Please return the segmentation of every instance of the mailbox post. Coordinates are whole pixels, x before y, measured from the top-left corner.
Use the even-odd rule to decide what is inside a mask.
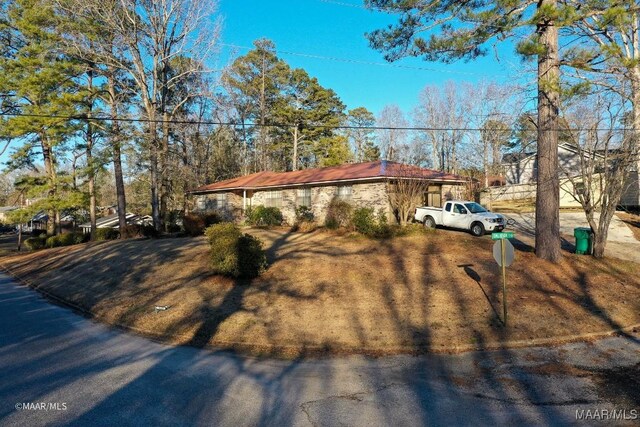
[[[503,304],[503,321],[506,328],[508,315],[507,314],[507,297],[506,274],[506,267],[512,264],[515,256],[514,248],[508,239],[514,238],[514,232],[497,232],[492,234],[492,240],[500,240],[495,242],[493,249],[493,255],[495,260],[502,269]]]

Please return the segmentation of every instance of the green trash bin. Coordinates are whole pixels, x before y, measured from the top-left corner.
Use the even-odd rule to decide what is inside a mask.
[[[592,233],[590,228],[584,227],[574,228],[574,236],[576,240],[575,249],[575,254],[590,254],[592,245]]]

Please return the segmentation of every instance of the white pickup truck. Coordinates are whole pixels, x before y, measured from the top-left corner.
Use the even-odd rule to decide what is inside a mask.
[[[442,208],[428,207],[418,207],[415,212],[414,219],[419,222],[423,223],[425,227],[432,228],[439,226],[468,230],[475,236],[483,236],[486,232],[501,231],[506,227],[506,219],[501,215],[487,211],[484,207],[477,203],[469,201],[447,201]]]

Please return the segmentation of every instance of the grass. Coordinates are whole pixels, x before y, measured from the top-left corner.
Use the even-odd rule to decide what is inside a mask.
[[[531,212],[535,210],[535,199],[520,199],[516,200],[492,201],[491,204],[491,209],[494,211],[498,211],[504,213],[522,213]]]
[[[516,242],[516,261],[508,271],[509,327],[502,326],[502,297],[499,271],[492,257],[490,237],[474,238],[464,233],[440,230],[426,235],[414,235],[388,240],[374,240],[327,232],[293,233],[285,229],[266,230],[252,229],[248,231],[264,240],[271,265],[262,276],[249,282],[211,275],[208,265],[208,245],[203,237],[92,243],[5,257],[0,262],[18,277],[80,307],[106,323],[121,325],[174,344],[229,348],[252,353],[290,357],[319,352],[382,354],[400,352],[414,353],[474,345],[480,347],[500,346],[510,341],[534,340],[605,331],[640,323],[640,265],[613,259],[600,260],[566,253],[559,265],[538,260],[527,245]],[[171,305],[167,311],[154,312],[155,305]]]

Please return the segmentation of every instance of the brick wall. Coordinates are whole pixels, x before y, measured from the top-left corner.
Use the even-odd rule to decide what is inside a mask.
[[[351,199],[347,201],[355,207],[365,207],[374,208],[376,215],[381,209],[386,213],[389,223],[395,223],[395,218],[388,197],[386,182],[369,182],[367,183],[352,183]],[[327,209],[332,200],[337,197],[338,187],[337,185],[311,187],[311,209],[317,223],[323,224],[325,220]],[[281,189],[280,208],[286,223],[292,225],[295,221],[295,210],[297,202],[297,188]],[[242,217],[243,198],[241,193],[229,193],[227,195],[227,207],[222,212],[227,218],[239,221]],[[246,207],[262,205],[267,206],[267,191],[248,192]],[[196,203],[196,210],[210,210],[215,208],[215,194],[197,196]],[[459,198],[465,188],[461,186],[449,185],[442,185],[442,199],[453,198]]]
[[[386,184],[381,182],[376,183],[364,183],[351,185],[352,189],[352,194],[350,202],[354,207],[369,207],[374,208],[377,214],[379,209],[383,209],[387,214],[389,220],[393,222],[393,218],[386,191]],[[324,223],[327,209],[332,200],[337,197],[338,186],[317,186],[311,188],[311,209],[317,222],[321,224]],[[297,188],[281,190],[281,204],[280,208],[287,223],[292,225],[295,221],[295,210],[297,202]],[[252,206],[267,205],[266,195],[267,191],[255,191],[248,203]]]

